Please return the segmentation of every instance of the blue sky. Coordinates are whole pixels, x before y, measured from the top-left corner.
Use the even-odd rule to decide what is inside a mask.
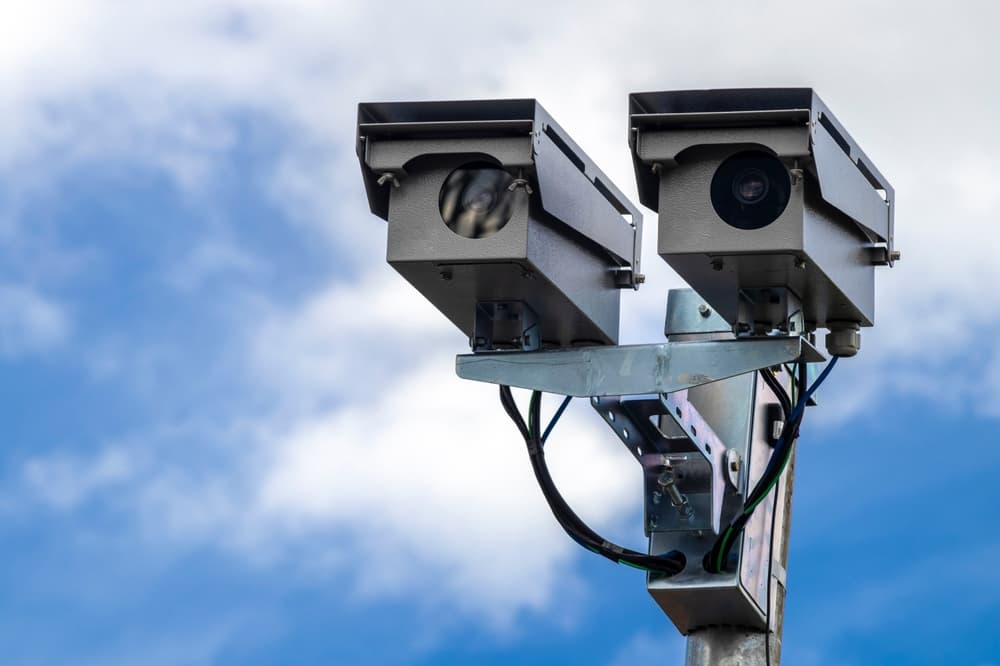
[[[536,96],[623,190],[636,199],[625,135],[629,91],[727,86],[812,85],[897,188],[898,268],[879,273],[877,328],[864,333],[862,354],[838,367],[803,427],[797,472],[785,636],[785,664],[1000,664],[1000,539],[996,534],[1000,443],[999,262],[1000,163],[997,10],[991,3],[839,3],[818,10],[800,2],[728,3],[545,3],[526,12],[477,3],[181,2],[156,7],[96,1],[40,3],[0,10],[0,371],[4,445],[0,451],[0,646],[5,664],[586,664],[681,663],[684,642],[646,594],[642,575],[581,552],[560,532],[540,498],[522,449],[490,389],[454,378],[452,357],[466,341],[384,264],[385,223],[369,214],[353,146],[355,104],[365,100]],[[583,404],[573,406],[551,441],[551,464],[558,481],[581,514],[621,542],[642,547],[638,476],[629,457]],[[649,282],[623,302],[624,342],[658,340],[667,290],[682,284],[655,254],[655,224],[647,224],[644,264]]]

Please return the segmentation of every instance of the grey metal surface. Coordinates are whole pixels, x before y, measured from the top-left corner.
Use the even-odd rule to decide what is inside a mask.
[[[413,175],[411,161],[423,155],[442,154],[487,155],[509,169],[528,169],[538,188],[538,202],[546,214],[603,248],[618,261],[618,265],[638,275],[641,250],[642,217],[640,212],[534,99],[508,99],[504,100],[364,103],[358,106],[357,151],[372,212],[388,221],[391,190],[377,183],[380,173],[393,172],[401,182]]]
[[[668,342],[655,344],[609,347],[594,347],[531,352],[508,352],[460,355],[456,359],[456,372],[461,378],[580,397],[671,393],[791,361],[818,362],[824,358],[799,336],[693,342]]]
[[[765,502],[755,511],[740,540],[734,545],[735,564],[727,571],[716,575],[705,572],[701,559],[710,549],[717,535],[715,530],[650,530],[650,553],[658,553],[676,549],[685,553],[689,565],[678,575],[667,579],[650,575],[647,586],[650,594],[670,618],[680,632],[686,634],[714,625],[730,625],[761,631],[766,628],[767,588],[767,561],[771,554],[769,534],[772,504]],[[742,457],[739,484],[736,489],[726,481],[724,464],[715,468],[712,483],[721,491],[722,503],[721,519],[724,526],[741,508],[746,493],[763,471],[772,450],[768,442],[769,418],[766,406],[777,401],[753,373],[693,389],[689,392],[692,405],[711,426],[728,450],[735,450]]]
[[[688,399],[689,391],[685,390],[668,395],[624,398],[617,396],[591,399],[591,405],[643,466],[645,481],[645,523],[647,535],[654,531],[695,530],[719,534],[724,484],[713,483],[713,479],[723,477],[727,447]],[[692,512],[690,516],[680,514],[662,492],[661,474],[668,468],[675,472],[677,489],[687,497]],[[669,429],[661,422],[659,426],[652,423],[667,418],[675,426]]]
[[[791,312],[801,315],[808,331],[827,326],[827,322],[848,321],[871,327],[875,316],[874,291],[875,265],[891,264],[898,257],[894,247],[894,190],[811,88],[782,89],[742,89],[635,93],[630,96],[630,143],[641,202],[659,212],[658,253],[730,324],[760,333],[784,325]],[[791,186],[788,203],[775,220],[757,229],[745,229],[724,222],[708,195],[717,170],[731,155],[751,149],[776,155],[788,170]],[[784,290],[787,305],[799,299],[803,307],[763,307],[750,296],[776,290]]]
[[[681,335],[723,333],[732,333],[732,325],[723,318],[713,309],[692,289],[675,289],[668,292],[664,333],[667,337]]]
[[[440,217],[438,200],[441,184],[452,170],[468,160],[467,155],[426,157],[419,171],[409,175],[390,198],[387,252],[387,261],[471,339],[474,335],[476,309],[480,302],[519,301],[526,303],[537,315],[542,346],[567,346],[578,343],[613,344],[618,340],[620,289],[616,284],[608,257],[576,235],[560,230],[558,223],[551,222],[523,189],[519,189],[512,217],[497,233],[487,238],[469,239],[452,232]]]
[[[741,301],[748,289],[788,288],[801,300],[806,320],[819,327],[829,320],[853,320],[867,326],[873,322],[875,269],[865,248],[872,245],[844,215],[819,198],[815,185],[805,178],[792,186],[791,197],[783,213],[767,227],[751,231],[734,228],[719,218],[706,194],[718,165],[738,147],[704,150],[663,174],[660,185],[658,252],[727,322],[736,323],[741,312]]]
[[[510,339],[493,346],[478,343],[475,327],[478,304],[486,302],[521,302],[538,317],[537,338],[542,348],[616,344],[618,337],[621,288],[638,286],[642,228],[642,214],[593,163],[534,99],[442,102],[362,103],[358,108],[357,150],[372,212],[388,221],[387,261],[469,337],[474,349],[510,347]],[[467,238],[452,231],[441,218],[440,187],[455,169],[474,160],[501,165],[525,186],[512,191],[511,218],[494,234],[478,238]]]
[[[770,580],[770,626],[768,632],[727,626],[705,627],[688,634],[685,666],[779,666],[782,654],[784,613],[787,583],[786,572],[791,522],[791,508],[795,461],[794,457],[789,463],[776,489],[778,496],[778,514],[775,521],[774,539],[771,550],[774,558]],[[765,640],[769,641],[769,646],[765,645]]]
[[[685,666],[776,666],[778,662],[773,658],[770,665],[766,664],[765,655],[765,641],[768,634],[731,627],[715,627],[701,630],[688,635]]]
[[[636,93],[630,94],[630,136],[641,202],[654,210],[660,210],[657,176],[649,170],[648,161],[641,157],[642,134],[656,130],[747,127],[768,128],[798,126],[809,132],[810,151],[815,161],[815,168],[823,188],[822,199],[849,216],[859,225],[886,243],[890,254],[894,248],[894,189],[833,115],[827,106],[811,88],[762,88],[672,91]]]

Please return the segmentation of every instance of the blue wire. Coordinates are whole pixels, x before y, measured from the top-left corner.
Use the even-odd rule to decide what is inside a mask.
[[[834,356],[826,366],[821,373],[800,399],[789,419],[790,423],[794,421],[806,407],[807,402],[831,372],[839,357]]]
[[[541,438],[541,443],[544,445],[549,435],[574,396],[566,396],[549,423],[544,432]]]
[[[835,365],[839,357],[833,357],[813,383],[800,398],[792,413],[788,418],[789,423],[794,422],[805,408],[810,398],[828,376]],[[776,452],[781,450],[785,443],[784,437],[780,437],[775,444],[774,450]],[[766,475],[772,470],[772,465],[776,464],[777,457],[772,457],[765,469],[764,475]]]

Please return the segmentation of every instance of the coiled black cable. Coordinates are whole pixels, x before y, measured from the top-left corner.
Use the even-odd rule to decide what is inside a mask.
[[[582,546],[612,561],[666,576],[672,576],[681,572],[686,564],[686,557],[680,551],[673,551],[660,555],[650,555],[622,547],[606,540],[584,523],[568,505],[557,489],[548,469],[543,450],[540,420],[541,392],[534,391],[530,399],[528,424],[524,420],[508,386],[500,386],[501,404],[521,434],[527,447],[532,468],[540,489],[554,517],[567,534]]]

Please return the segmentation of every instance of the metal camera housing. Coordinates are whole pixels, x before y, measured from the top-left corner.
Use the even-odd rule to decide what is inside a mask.
[[[893,237],[894,190],[811,88],[776,89],[736,89],[634,93],[630,95],[630,141],[641,203],[659,213],[658,253],[739,333],[762,334],[778,329],[794,334],[829,327],[828,350],[835,355],[851,355],[859,349],[859,327],[874,325],[874,268],[898,260]]]
[[[621,289],[638,287],[642,215],[533,99],[479,101],[363,103],[358,108],[357,147],[371,211],[388,221],[388,262],[469,337],[473,351],[617,344]]]

